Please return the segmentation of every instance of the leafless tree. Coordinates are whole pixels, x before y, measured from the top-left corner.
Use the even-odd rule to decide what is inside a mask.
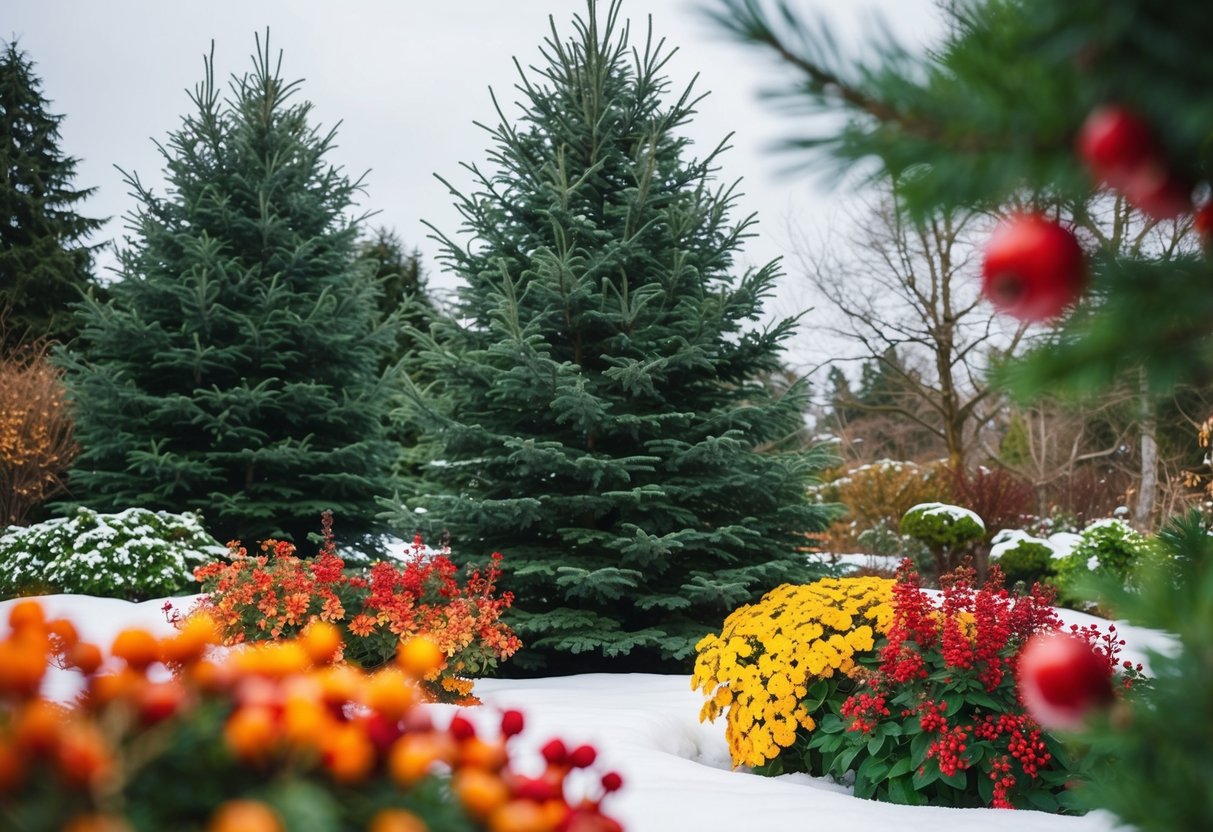
[[[857,410],[905,419],[938,438],[952,467],[965,468],[980,436],[1000,410],[1001,397],[986,378],[991,359],[1015,352],[1025,335],[1025,329],[999,314],[980,297],[979,256],[971,241],[990,227],[989,218],[971,212],[937,215],[921,222],[910,219],[898,208],[895,190],[891,190],[867,205],[840,246],[809,246],[802,237],[798,246],[806,277],[833,314],[827,322],[817,324],[855,347],[852,354],[833,358],[830,363],[875,361],[897,381],[895,392],[877,403],[850,402]]]

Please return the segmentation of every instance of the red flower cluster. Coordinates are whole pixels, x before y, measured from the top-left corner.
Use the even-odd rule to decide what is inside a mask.
[[[390,662],[401,642],[422,634],[432,640],[447,658],[446,664],[426,679],[428,693],[437,700],[470,700],[471,683],[465,676],[482,673],[517,651],[521,642],[499,618],[514,600],[511,593],[496,594],[502,556],[495,552],[487,569],[472,571],[461,586],[457,568],[445,553],[427,553],[419,536],[414,541],[412,555],[401,565],[377,561],[365,575],[346,570],[344,560],[336,553],[329,514],[323,518],[324,543],[315,559],[299,559],[292,544],[268,539],[260,545],[260,554],[252,555],[238,542],[229,543],[229,561],[212,562],[194,571],[208,597],[200,606],[218,621],[226,644],[293,637],[315,621],[333,623],[341,629],[343,658],[367,668]]]
[[[978,590],[974,586],[974,572],[967,568],[959,568],[942,579],[943,597],[938,608],[920,588],[919,578],[907,560],[899,570],[897,587],[894,591],[894,617],[887,644],[881,652],[881,672],[895,682],[904,683],[928,677],[929,656],[937,650],[945,667],[974,672],[987,691],[992,691],[1002,683],[1013,663],[1014,653],[1008,653],[1008,647],[1021,645],[1035,632],[1059,627],[1061,622],[1051,606],[1052,596],[1038,584],[1026,595],[1014,595],[1001,586],[1001,578],[995,568],[991,581]]]
[[[887,706],[884,695],[872,695],[865,693],[860,693],[848,698],[839,709],[842,716],[852,718],[849,730],[864,733],[870,733],[875,730],[881,718],[890,716],[890,711]]]
[[[938,604],[921,588],[918,576],[908,561],[902,564],[893,594],[893,616],[877,671],[866,681],[866,690],[853,694],[838,710],[846,732],[856,738],[840,744],[824,735],[816,746],[834,755],[856,748],[847,759],[860,772],[884,772],[882,779],[856,784],[857,792],[893,800],[910,793],[935,805],[1064,808],[1072,769],[1060,746],[1052,746],[1040,726],[1026,713],[1015,686],[1015,668],[1021,648],[1036,633],[1056,630],[1062,624],[1051,606],[1051,596],[1039,587],[1022,596],[1005,591],[996,568],[989,583],[977,588],[972,570],[964,567],[944,577]],[[1121,643],[1114,630],[1074,629],[1113,668]]]

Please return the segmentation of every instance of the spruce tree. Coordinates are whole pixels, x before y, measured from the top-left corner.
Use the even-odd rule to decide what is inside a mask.
[[[498,108],[488,172],[472,165],[477,190],[457,197],[466,243],[441,234],[447,264],[463,281],[450,317],[436,321],[423,353],[436,382],[425,395],[414,387],[411,417],[425,420],[441,451],[428,468],[433,493],[409,505],[432,530],[449,530],[458,557],[504,553],[509,587],[517,594],[515,625],[527,648],[511,665],[565,672],[593,668],[687,668],[695,644],[732,610],[781,583],[806,579],[806,534],[823,529],[829,511],[806,500],[806,487],[824,462],[820,452],[759,453],[756,449],[802,428],[806,396],[802,383],[776,397],[764,381],[779,370],[782,346],[796,324],[789,318],[762,329],[756,322],[779,274],[775,263],[737,275],[734,259],[754,219],[730,220],[736,191],[714,179],[723,144],[696,159],[680,130],[701,100],[689,89],[671,97],[663,70],[671,54],[651,33],[633,50],[616,1],[602,14],[593,0],[563,40],[554,23],[542,49],[543,67],[520,73],[521,116],[512,122]]]
[[[1023,393],[1091,391],[1126,382],[1156,393],[1172,393],[1181,380],[1206,384],[1213,376],[1213,146],[1210,142],[1213,18],[1205,0],[1071,0],[973,0],[948,4],[954,25],[939,45],[919,56],[888,48],[869,62],[833,60],[823,31],[780,2],[770,15],[754,0],[724,0],[717,17],[740,37],[769,47],[798,70],[800,100],[819,110],[847,114],[846,128],[834,135],[799,136],[794,144],[830,149],[841,166],[876,158],[880,174],[898,178],[912,210],[921,215],[965,206],[1005,213],[1032,211],[1054,223],[1046,235],[992,238],[984,247],[985,266],[1010,253],[1027,292],[1076,301],[1062,310],[1048,345],[1011,369],[1006,377]],[[1146,832],[1177,832],[1213,828],[1213,806],[1207,787],[1213,764],[1208,738],[1213,735],[1213,548],[1207,517],[1194,512],[1163,529],[1156,550],[1126,587],[1105,585],[1089,595],[1117,617],[1169,634],[1166,645],[1148,653],[1150,678],[1109,715],[1090,715],[1083,738],[1092,775],[1080,799],[1115,813],[1121,823]],[[1091,214],[1123,201],[1136,209],[1105,235],[1092,230]],[[1053,684],[1076,691],[1082,678],[1074,665],[1054,669]],[[1125,235],[1144,241],[1153,233],[1165,241],[1158,245],[1117,245]],[[1194,225],[1201,246],[1184,246],[1184,231]],[[1156,423],[1158,414],[1143,406],[1137,419]]]
[[[272,535],[300,541],[318,528],[321,511],[332,509],[337,532],[354,539],[377,529],[375,498],[392,492],[395,448],[385,437],[385,415],[392,386],[378,364],[396,335],[379,324],[378,293],[368,267],[357,260],[358,223],[348,214],[358,185],[324,160],[335,138],[311,125],[311,105],[298,99],[299,83],[284,81],[270,53],[268,34],[246,75],[233,76],[226,101],[214,81],[213,61],[205,61],[205,78],[190,95],[194,108],[161,149],[169,188],[160,196],[131,175],[127,179],[140,204],[129,219],[133,236],[120,254],[121,274],[108,303],[89,302],[81,314],[83,328],[76,350],[63,355],[82,453],[68,481],[75,499],[98,509],[145,508],[201,511],[215,537],[250,542]]]
[[[77,214],[73,208],[95,190],[73,188],[78,160],[64,155],[60,149],[60,127],[64,116],[51,114],[32,60],[11,41],[0,54],[0,265],[0,352],[8,352],[20,343],[44,339],[66,341],[74,336],[74,321],[70,307],[94,284],[91,247],[84,242],[90,234],[104,225],[104,220],[87,218]]]
[[[407,328],[427,331],[436,305],[430,297],[419,248],[408,252],[398,234],[389,228],[378,227],[358,242],[358,256],[371,267],[380,287],[379,308],[382,320],[386,322],[395,315],[400,321],[396,346],[384,359],[385,366],[397,363],[406,357],[413,348],[413,340],[408,334]]]

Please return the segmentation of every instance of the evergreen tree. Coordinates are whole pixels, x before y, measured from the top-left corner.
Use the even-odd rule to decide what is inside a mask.
[[[429,294],[425,275],[423,270],[420,250],[407,251],[398,234],[386,227],[372,229],[370,235],[360,240],[358,247],[358,258],[370,264],[381,291],[379,307],[381,317],[385,322],[393,315],[398,316],[402,324],[399,328],[396,347],[385,359],[385,367],[403,360],[412,348],[413,340],[408,334],[407,327],[426,332],[436,307]]]
[[[591,0],[566,41],[553,26],[542,50],[545,67],[521,74],[522,118],[512,123],[498,110],[489,173],[472,166],[478,185],[472,195],[456,195],[469,243],[442,236],[447,263],[465,282],[450,317],[439,321],[424,353],[442,396],[413,394],[413,418],[425,419],[443,447],[427,472],[438,490],[419,502],[434,529],[448,529],[461,556],[501,550],[517,602],[513,623],[530,649],[513,663],[555,669],[688,667],[694,644],[729,612],[782,582],[806,579],[805,533],[823,529],[828,511],[806,501],[806,487],[823,462],[820,452],[763,454],[754,449],[799,429],[806,401],[803,383],[776,397],[763,382],[780,369],[779,356],[796,323],[786,319],[762,331],[754,324],[778,274],[776,263],[735,277],[733,258],[754,220],[729,221],[735,191],[713,183],[721,145],[701,159],[689,158],[688,140],[678,134],[699,102],[690,89],[670,98],[662,72],[670,53],[650,35],[633,51],[616,1],[600,19],[598,4]]]
[[[847,127],[836,135],[802,139],[799,144],[829,147],[846,165],[866,156],[904,184],[911,209],[921,214],[958,207],[1029,208],[1070,219],[1081,230],[1086,209],[1111,191],[1137,208],[1149,227],[1194,224],[1205,249],[1163,251],[1111,245],[1098,235],[1077,234],[1081,249],[1062,225],[1031,241],[1020,235],[998,239],[1023,244],[1011,262],[1033,291],[1073,300],[1082,288],[1084,253],[1091,286],[1046,347],[1013,367],[1012,379],[1022,391],[1095,390],[1131,378],[1145,394],[1172,392],[1181,379],[1206,384],[1213,374],[1213,205],[1208,196],[1213,177],[1213,100],[1207,92],[1213,81],[1213,18],[1204,0],[1072,0],[972,0],[950,4],[956,24],[940,45],[920,57],[889,49],[868,66],[827,60],[828,41],[781,2],[771,16],[754,0],[725,0],[719,18],[742,37],[772,47],[801,71],[800,95],[815,108],[847,112]],[[1083,799],[1113,811],[1122,823],[1147,832],[1176,832],[1213,828],[1213,806],[1206,789],[1213,762],[1207,738],[1213,733],[1213,554],[1207,520],[1194,513],[1163,530],[1158,554],[1129,587],[1104,586],[1102,604],[1114,615],[1173,635],[1163,652],[1150,651],[1150,679],[1110,719],[1091,718],[1086,735],[1094,772]],[[1055,685],[1081,685],[1075,667],[1053,672]],[[1158,413],[1145,406],[1137,418],[1158,427]],[[986,247],[986,268],[998,250],[993,239]]]
[[[127,178],[140,204],[130,219],[134,238],[120,254],[121,280],[113,285],[109,303],[88,302],[77,352],[63,354],[83,452],[68,482],[76,499],[99,509],[146,508],[201,511],[216,538],[254,541],[274,534],[300,540],[317,528],[322,510],[333,509],[338,532],[352,539],[377,529],[375,499],[393,491],[394,445],[384,437],[390,382],[378,366],[395,333],[380,326],[376,283],[356,257],[357,225],[347,214],[358,185],[324,160],[335,137],[310,125],[310,103],[296,100],[299,82],[285,83],[270,55],[268,35],[263,49],[259,40],[252,72],[232,79],[227,102],[215,85],[212,60],[190,99],[195,107],[162,148],[169,188],[165,197],[154,193],[133,174]]]
[[[34,74],[34,63],[11,41],[0,52],[0,263],[0,319],[5,325],[0,331],[0,352],[8,352],[20,343],[48,339],[67,341],[74,336],[74,323],[70,307],[95,283],[91,272],[92,248],[83,241],[104,224],[105,220],[84,218],[73,209],[95,190],[73,188],[78,160],[64,155],[59,147],[62,116],[48,113],[50,102],[42,95],[40,79]]]

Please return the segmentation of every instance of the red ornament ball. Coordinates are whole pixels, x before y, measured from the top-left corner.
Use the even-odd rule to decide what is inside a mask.
[[[1133,206],[1155,219],[1173,219],[1192,210],[1192,184],[1174,171],[1150,125],[1133,111],[1121,105],[1107,105],[1093,110],[1086,120],[1078,136],[1077,149],[1096,179],[1120,191]]]
[[[1118,188],[1122,188],[1141,166],[1157,162],[1161,155],[1158,143],[1149,125],[1133,111],[1121,105],[1106,105],[1092,110],[1081,128],[1077,142],[1078,151],[1096,178]]]
[[[1213,199],[1203,205],[1195,214],[1193,223],[1195,230],[1202,240],[1206,245],[1213,241]]]
[[[1018,681],[1020,697],[1032,718],[1047,729],[1074,730],[1081,728],[1089,712],[1108,703],[1113,697],[1111,669],[1105,659],[1095,653],[1089,644],[1080,638],[1062,631],[1036,634],[1024,646],[1018,659]]]
[[[1055,317],[1080,297],[1086,283],[1086,272],[1083,252],[1073,234],[1056,222],[1034,212],[1010,216],[996,228],[986,247],[983,265],[983,294],[999,309],[1025,321],[1037,321]]]

